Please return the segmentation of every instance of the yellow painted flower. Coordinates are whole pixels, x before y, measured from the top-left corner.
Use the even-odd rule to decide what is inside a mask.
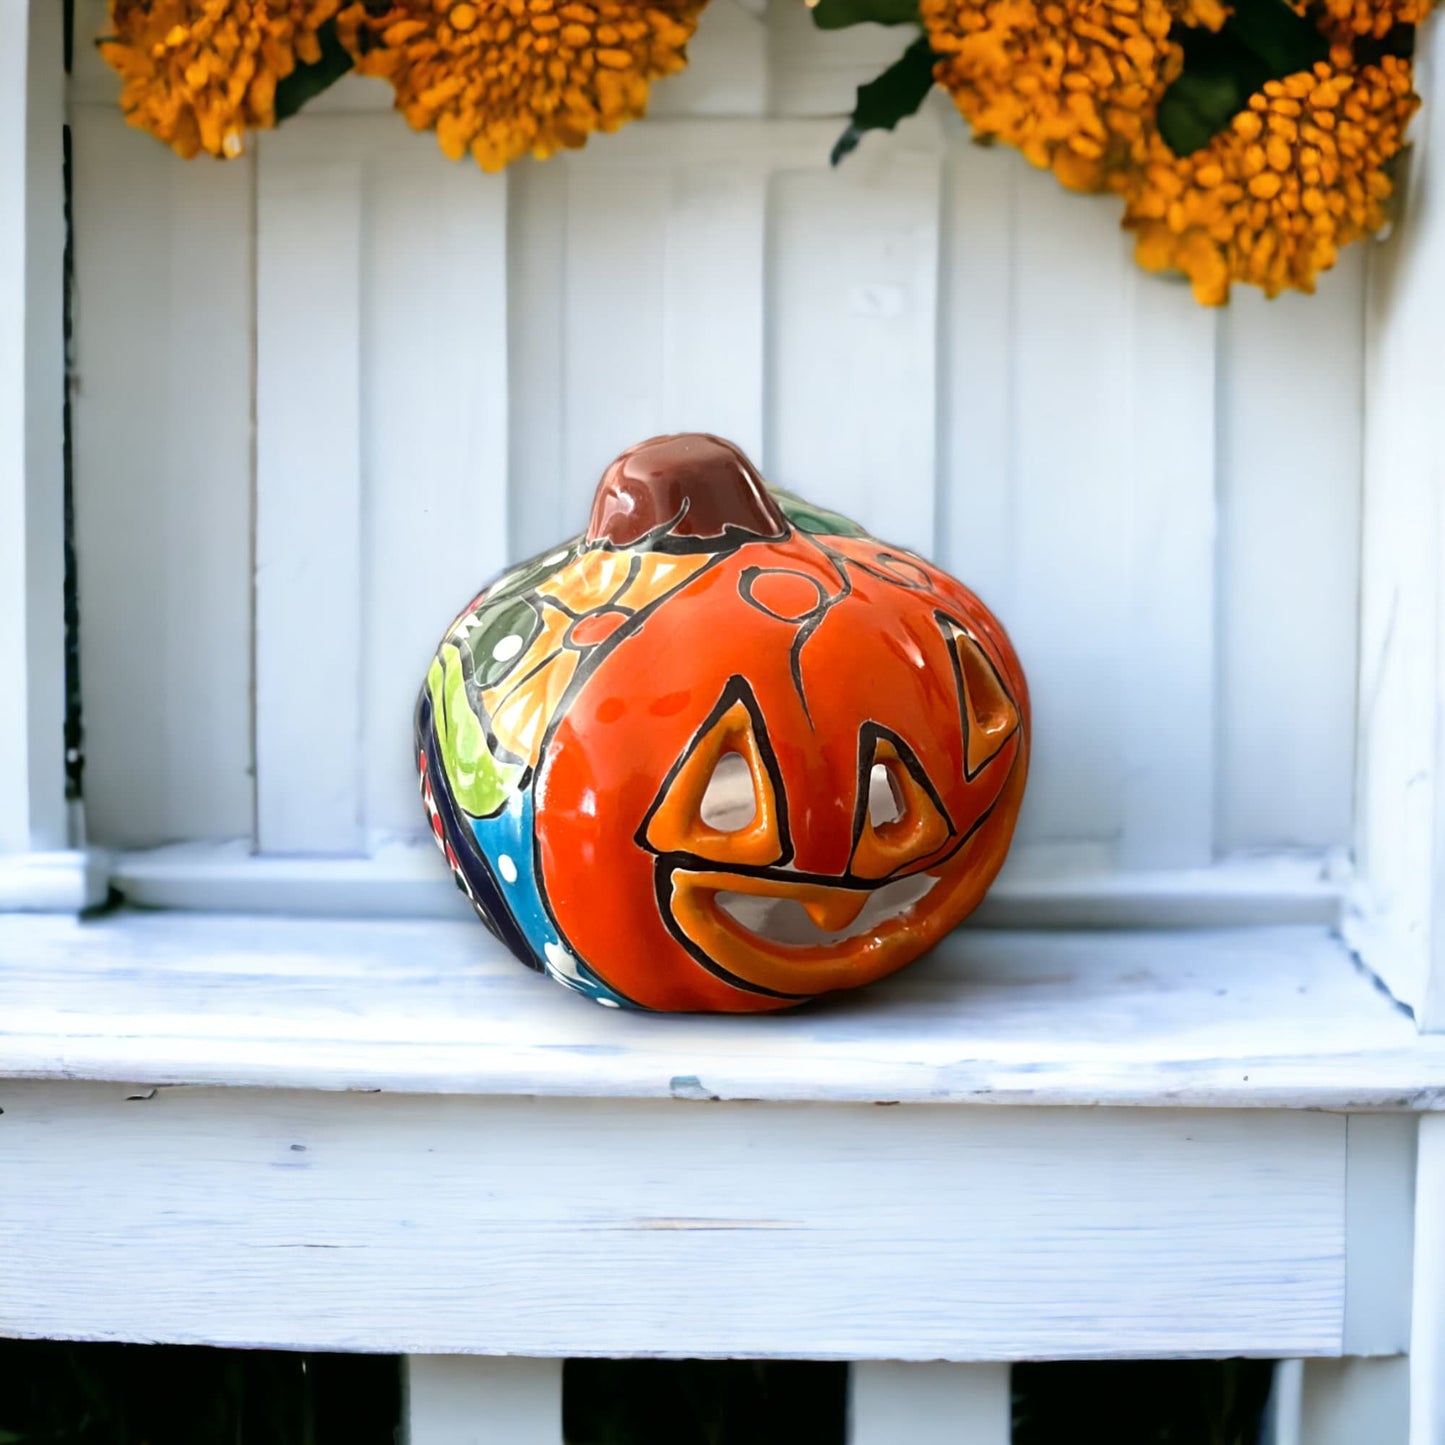
[[[435,128],[442,151],[455,160],[469,152],[485,170],[495,171],[527,153],[543,158],[564,147],[582,146],[592,131],[611,131],[644,114],[650,80],[684,68],[685,49],[705,0],[426,0],[396,0],[381,12],[373,1],[349,5],[340,18],[341,35],[362,71],[393,83],[397,107],[416,129]]]
[[[939,57],[935,73],[979,138],[998,139],[1017,147],[1034,165],[1049,169],[1068,188],[1090,192],[1112,186],[1120,173],[1148,157],[1157,101],[1182,67],[1182,50],[1168,38],[1174,20],[1218,28],[1229,11],[1219,0],[945,0],[922,0],[921,11],[932,49]]]
[[[155,135],[187,159],[202,151],[221,158],[241,153],[245,131],[275,125],[275,86],[302,62],[315,62],[321,55],[316,31],[336,12],[340,0],[111,0],[112,34],[99,43],[104,57],[123,79],[121,106],[130,123]]]
[[[1266,84],[1226,129],[1193,155],[1175,158],[1161,141],[1128,192],[1124,225],[1137,232],[1136,259],[1149,271],[1178,270],[1186,273],[1201,304],[1221,304],[1235,280],[1255,284],[1272,297],[1287,288],[1313,292],[1316,275],[1334,264],[1340,248],[1377,230],[1385,222],[1384,202],[1393,187],[1384,167],[1402,146],[1405,127],[1419,102],[1412,91],[1409,61],[1394,56],[1356,68],[1347,49],[1336,47],[1329,62]]]

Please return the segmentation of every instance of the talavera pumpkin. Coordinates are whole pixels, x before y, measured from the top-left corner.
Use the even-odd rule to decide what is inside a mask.
[[[877,541],[853,523],[768,486],[737,447],[709,435],[683,435],[649,440],[621,455],[603,475],[585,535],[507,573],[476,597],[446,633],[417,704],[417,755],[430,823],[459,883],[485,922],[522,960],[601,1003],[664,1010],[769,1011],[885,976],[920,955],[976,906],[1004,860],[1023,792],[1029,748],[1025,677],[1001,626],[969,590],[916,555]]]

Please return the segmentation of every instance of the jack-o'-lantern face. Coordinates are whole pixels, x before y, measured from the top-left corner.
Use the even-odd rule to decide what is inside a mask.
[[[765,1010],[880,978],[919,955],[976,906],[1003,861],[1022,795],[1027,761],[1027,692],[1016,660],[999,626],[967,589],[918,558],[880,544],[843,520],[767,490],[737,451],[708,437],[648,443],[619,459],[604,479],[584,546],[534,596],[540,620],[529,626],[527,666],[468,695],[460,667],[457,697],[486,695],[477,733],[519,775],[526,804],[513,809],[512,851],[465,859],[493,822],[479,819],[456,841],[457,809],[431,799],[447,769],[423,766],[439,836],[473,899],[510,943],[517,932],[546,969],[600,1000],[660,1009]],[[444,684],[423,697],[422,751],[446,752],[452,713]],[[529,698],[548,704],[527,754],[499,746],[497,721],[531,716]],[[590,557],[624,582],[591,595],[565,579]],[[530,896],[514,903],[506,886],[525,848]]]

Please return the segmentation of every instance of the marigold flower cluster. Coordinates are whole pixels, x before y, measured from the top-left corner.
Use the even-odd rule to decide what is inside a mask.
[[[1412,94],[1409,63],[1395,56],[1355,69],[1344,51],[1330,62],[1267,84],[1223,133],[1190,157],[1174,157],[1161,143],[1128,195],[1124,224],[1137,233],[1136,258],[1147,270],[1180,270],[1190,278],[1196,298],[1205,305],[1225,302],[1232,281],[1248,282],[1274,296],[1287,287],[1311,293],[1318,273],[1333,266],[1340,248],[1381,228],[1391,184],[1383,166],[1402,146],[1405,127],[1419,100]]]
[[[302,62],[315,62],[320,56],[318,29],[336,13],[340,0],[111,0],[112,35],[101,40],[102,53],[123,79],[121,106],[130,123],[150,132],[187,159],[203,151],[220,158],[241,154],[245,131],[275,125],[275,87]]]
[[[242,153],[246,131],[274,126],[276,86],[301,62],[314,63],[321,55],[319,31],[331,19],[360,71],[392,82],[398,108],[415,128],[434,128],[444,153],[456,159],[470,152],[485,170],[497,170],[526,153],[544,157],[563,147],[581,146],[593,130],[612,131],[645,112],[650,80],[681,70],[704,0],[343,0],[111,0],[112,34],[101,42],[105,58],[123,77],[122,105],[129,120],[189,157],[203,151],[224,158]]]
[[[1322,7],[1326,20],[1325,30],[1332,32],[1332,37],[1347,41],[1352,36],[1382,38],[1398,25],[1415,25],[1422,22],[1430,9],[1431,0],[1322,0]],[[1311,0],[1287,0],[1300,15],[1308,14]]]
[[[1201,303],[1221,304],[1235,280],[1261,286],[1271,297],[1287,287],[1311,292],[1319,272],[1333,266],[1340,248],[1381,228],[1391,187],[1387,166],[1403,147],[1406,124],[1416,107],[1409,60],[1394,55],[1358,62],[1353,47],[1358,40],[1376,41],[1425,17],[1431,0],[1325,0],[1317,10],[1306,0],[1289,2],[1316,21],[1332,45],[1328,62],[1265,84],[1225,129],[1193,155],[1176,156],[1161,136],[1157,118],[1160,100],[1184,67],[1181,27],[1219,28],[1231,13],[1221,0],[922,0],[922,14],[937,61],[935,73],[979,138],[1006,141],[1073,190],[1113,190],[1126,198],[1124,225],[1136,233],[1136,257],[1146,269],[1183,271]]]
[[[1161,0],[922,0],[921,11],[933,50],[940,57],[935,73],[980,138],[1001,140],[1018,148],[1036,167],[1049,168],[1066,188],[1083,191],[1104,190],[1119,173],[1148,159],[1157,101],[1182,67],[1182,49],[1169,38],[1175,18],[1217,29],[1228,13],[1216,0],[1187,0],[1183,5]]]
[[[650,80],[684,68],[685,48],[706,0],[443,0],[400,0],[378,15],[366,4],[351,4],[340,19],[342,39],[357,56],[360,71],[387,79],[395,89],[397,107],[415,129],[435,129],[442,151],[455,160],[470,152],[484,170],[495,171],[526,154],[544,158],[564,147],[582,146],[592,131],[613,131],[645,112]]]

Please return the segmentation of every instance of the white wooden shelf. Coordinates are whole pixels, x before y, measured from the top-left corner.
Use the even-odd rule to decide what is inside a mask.
[[[42,916],[0,918],[0,1239],[8,1248],[0,1334],[409,1352],[982,1360],[1108,1356],[1396,1354],[1407,1346],[1416,1111],[1445,1105],[1445,1038],[1423,1036],[1325,928],[1292,927],[1206,932],[960,932],[930,959],[876,988],[783,1017],[668,1017],[604,1010],[515,964],[475,922],[295,919],[122,911],[86,923]]]
[[[120,912],[91,921],[22,915],[0,919],[0,1077],[417,1093],[795,1101],[1297,1108],[1384,1111],[1445,1110],[1445,1037],[1417,1034],[1413,1023],[1327,929],[1308,927],[1138,933],[961,931],[926,961],[881,985],[788,1015],[750,1018],[653,1015],[605,1010],[522,968],[474,922],[298,919]]]

